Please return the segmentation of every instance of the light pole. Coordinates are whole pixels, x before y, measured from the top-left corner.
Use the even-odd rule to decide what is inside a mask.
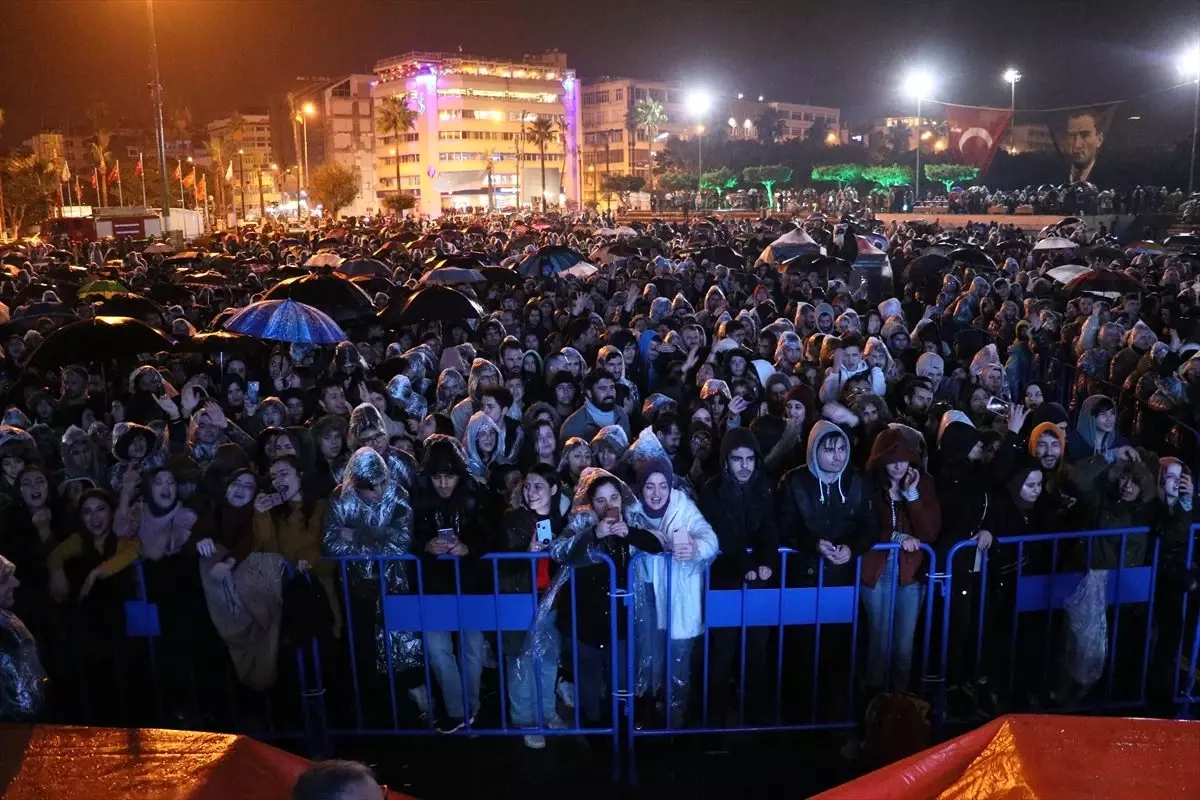
[[[1188,188],[1188,197],[1191,198],[1194,188],[1194,181],[1197,145],[1197,136],[1200,129],[1200,45],[1189,48],[1180,56],[1177,66],[1182,75],[1195,83],[1195,89],[1193,101],[1193,123]]]
[[[1011,103],[1010,108],[1015,112],[1015,88],[1017,83],[1021,80],[1022,76],[1020,72],[1014,68],[1008,68],[1003,74],[1003,80],[1011,85]]]
[[[922,124],[921,111],[921,101],[931,93],[933,88],[933,79],[930,73],[923,69],[916,69],[909,72],[905,77],[903,85],[903,90],[905,94],[916,99],[916,124],[917,128],[916,169],[914,180],[914,194],[913,211],[920,201],[920,160]]]
[[[688,114],[697,121],[698,164],[697,187],[697,208],[699,209],[702,199],[702,138],[704,131],[703,122],[712,105],[712,97],[709,92],[702,90],[691,90],[685,97],[685,107]]]
[[[163,202],[161,210],[162,230],[164,234],[170,229],[169,198],[169,187],[166,167],[165,134],[163,115],[161,78],[159,68],[154,9],[154,0],[146,0],[151,42],[150,46],[153,81],[151,87],[155,109],[156,140]]]
[[[243,221],[247,218],[246,210],[245,189],[244,160],[244,150],[239,148],[238,152],[239,160],[239,180],[240,190],[241,210]]]

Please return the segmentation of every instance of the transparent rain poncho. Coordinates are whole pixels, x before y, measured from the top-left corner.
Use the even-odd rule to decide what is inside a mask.
[[[406,490],[393,480],[384,459],[371,448],[363,447],[352,454],[343,472],[342,480],[331,496],[324,529],[323,550],[326,556],[394,556],[411,554],[413,517]],[[417,668],[423,665],[420,633],[413,631],[394,631],[388,636],[393,667],[397,669]],[[409,564],[402,559],[383,564],[387,592],[394,594],[405,594],[412,591]],[[346,568],[351,581],[357,583],[378,582],[378,562],[371,560],[351,561]],[[387,652],[385,648],[381,600],[376,605],[376,626],[375,631],[378,671],[387,671]],[[382,494],[376,502],[368,503],[360,497],[355,485],[375,486]],[[353,532],[349,539],[342,537],[342,528]]]
[[[21,621],[8,610],[0,608],[0,721],[13,722],[35,720],[41,713],[44,703],[47,678],[38,656],[37,643]],[[15,572],[16,566],[0,555],[0,580],[7,580]]]

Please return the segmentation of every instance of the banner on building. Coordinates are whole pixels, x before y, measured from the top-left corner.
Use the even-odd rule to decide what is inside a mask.
[[[966,164],[979,168],[981,173],[986,172],[997,149],[1004,139],[1012,123],[1013,113],[1012,109],[983,108],[946,104],[948,141],[956,163]]]
[[[1067,172],[1066,183],[1090,182],[1094,168],[1101,155],[1120,102],[1101,104],[1036,112],[1037,119],[1048,128],[1057,150],[1064,161]]]

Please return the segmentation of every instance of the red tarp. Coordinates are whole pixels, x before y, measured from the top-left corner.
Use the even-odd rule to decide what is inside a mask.
[[[1011,800],[1104,800],[1200,798],[1200,723],[1166,720],[1032,715],[1001,717],[969,733],[884,768],[818,796],[818,800],[983,800],[990,797]]]
[[[114,800],[119,797],[146,800],[233,800],[240,797],[261,800],[288,800],[293,782],[312,762],[243,736],[154,729],[121,729],[0,724],[0,796],[7,800]],[[391,800],[405,800],[405,796],[392,791]]]

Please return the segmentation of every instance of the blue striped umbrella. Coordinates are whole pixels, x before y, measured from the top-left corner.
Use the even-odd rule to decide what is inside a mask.
[[[225,322],[224,329],[256,338],[287,342],[323,345],[348,341],[347,335],[330,317],[317,308],[289,299],[277,300],[266,300],[255,303],[237,312]]]

